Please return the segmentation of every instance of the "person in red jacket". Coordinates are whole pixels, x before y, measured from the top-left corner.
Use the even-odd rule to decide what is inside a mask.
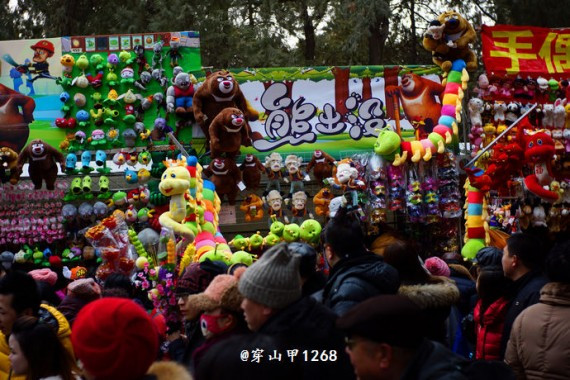
[[[504,295],[507,280],[504,276],[501,267],[484,267],[477,280],[477,290],[479,298],[474,310],[474,318],[476,334],[476,359],[491,360],[500,360],[501,337],[503,333],[505,318],[508,307],[509,301]]]

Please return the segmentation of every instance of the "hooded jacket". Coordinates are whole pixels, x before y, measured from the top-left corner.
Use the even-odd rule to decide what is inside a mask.
[[[398,294],[408,297],[423,310],[427,321],[428,331],[427,337],[432,340],[442,343],[446,343],[446,322],[451,310],[451,306],[455,304],[459,301],[460,295],[458,288],[453,281],[445,277],[433,276],[433,282],[429,283],[410,285],[402,285],[398,290]]]
[[[504,361],[515,371],[518,379],[567,379],[570,371],[570,284],[552,282],[545,285],[541,290],[539,303],[529,307],[518,316],[513,326]]]
[[[476,359],[493,360],[500,360],[500,350],[501,340],[508,303],[507,298],[501,297],[488,306],[484,313],[481,313],[482,301],[479,300],[474,310],[474,319],[477,339],[476,342]]]
[[[360,256],[342,259],[332,268],[330,275],[323,292],[323,303],[339,316],[341,316],[350,310],[354,306],[367,299],[382,294],[395,294],[399,286],[399,279],[397,271],[379,256],[369,253]]]
[[[53,307],[46,304],[41,304],[39,312],[39,318],[46,323],[57,326],[57,335],[66,350],[75,358],[70,338],[71,330],[68,322],[64,316]],[[4,380],[9,378],[11,370],[11,364],[9,360],[10,350],[6,336],[0,331],[0,380]],[[24,380],[26,376],[12,376],[10,380],[20,379]]]

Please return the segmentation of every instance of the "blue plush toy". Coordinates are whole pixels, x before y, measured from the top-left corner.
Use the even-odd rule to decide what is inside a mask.
[[[125,179],[128,184],[136,184],[138,181],[138,176],[136,171],[130,169],[126,169],[124,173],[124,175]]]
[[[73,153],[69,153],[66,157],[66,163],[65,170],[66,174],[76,174],[79,172],[76,168],[77,160],[77,156]]]
[[[82,166],[81,170],[82,172],[87,174],[94,170],[90,165],[91,159],[91,152],[89,151],[84,151],[81,156],[81,160]]]
[[[100,173],[103,174],[109,174],[110,172],[110,168],[107,168],[106,164],[107,158],[107,157],[106,153],[102,150],[97,150],[95,156],[95,162],[98,167],[96,170]]]

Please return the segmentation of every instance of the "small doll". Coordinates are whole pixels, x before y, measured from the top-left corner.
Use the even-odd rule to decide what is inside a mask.
[[[265,164],[268,181],[264,194],[264,196],[268,194],[271,188],[278,191],[276,192],[281,192],[280,180],[283,178],[282,168],[283,170],[283,157],[278,153],[274,152],[265,158]]]
[[[304,191],[304,185],[303,181],[306,174],[301,171],[300,168],[302,161],[302,157],[297,156],[293,155],[288,155],[285,160],[286,173],[287,177],[284,178],[284,181],[288,183],[290,182],[290,186],[289,197],[295,192]]]
[[[302,191],[298,191],[293,194],[289,207],[290,208],[292,217],[291,220],[292,223],[301,224],[305,216],[309,215],[309,218],[313,219],[313,215],[307,209],[307,200],[308,198],[306,193]],[[287,204],[288,203],[286,199]]]
[[[315,150],[311,159],[307,166],[306,170],[309,174],[313,169],[313,175],[319,184],[322,184],[323,180],[333,176],[333,170],[336,163],[335,159],[331,156],[321,150]]]
[[[283,202],[283,198],[280,192],[276,190],[271,190],[263,199],[266,206],[268,215],[269,216],[268,223],[269,228],[273,222],[272,218],[276,218],[278,220],[283,220],[288,224],[288,220],[282,208]]]
[[[344,159],[339,162],[335,177],[330,181],[333,187],[343,190],[345,201],[351,205],[354,208],[358,207],[359,199],[359,191],[365,190],[365,184],[359,177],[359,173],[355,166],[355,164],[352,159]],[[346,197],[350,197],[350,200]]]

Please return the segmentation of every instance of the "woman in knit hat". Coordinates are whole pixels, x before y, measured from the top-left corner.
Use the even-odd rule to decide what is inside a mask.
[[[189,296],[203,292],[208,286],[215,276],[226,272],[227,266],[223,263],[206,260],[201,263],[191,263],[185,270],[183,274],[179,279],[176,288],[176,294],[178,305],[184,320],[184,327],[185,337],[178,332],[171,333],[166,337],[169,341],[168,352],[170,358],[189,367],[193,351],[198,347],[203,344],[205,339],[200,328],[200,318],[201,311],[193,303],[189,301]]]
[[[83,365],[86,380],[95,380],[111,379],[124,380],[162,379],[177,380],[187,380],[191,379],[188,373],[180,366],[173,362],[165,363],[153,363],[157,356],[159,347],[159,340],[156,328],[150,317],[143,308],[131,300],[123,298],[108,297],[92,302],[82,309],[75,320],[72,336],[72,342],[77,357]]]
[[[37,318],[29,316],[23,316],[16,320],[12,329],[12,333],[9,339],[9,345],[11,350],[10,359],[13,375],[25,375],[28,380],[39,380],[43,379],[58,380],[66,380],[79,379],[76,375],[72,373],[72,368],[74,364],[74,360],[63,346],[52,327],[47,324],[39,322]]]
[[[248,331],[240,306],[242,302],[243,297],[238,290],[238,278],[243,272],[245,268],[237,272],[236,276],[223,274],[215,277],[203,293],[193,295],[188,298],[188,302],[193,304],[197,309],[201,311],[200,322],[201,331],[205,338],[205,342],[195,350],[192,356],[191,364],[192,372],[194,372],[203,356],[212,346],[225,340],[234,335],[247,333]]]

